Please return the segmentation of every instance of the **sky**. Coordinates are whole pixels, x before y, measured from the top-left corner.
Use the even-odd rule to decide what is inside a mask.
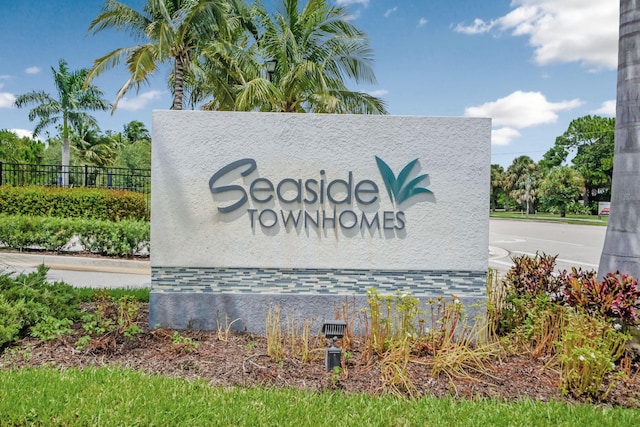
[[[556,138],[566,131],[571,120],[590,114],[615,117],[615,107],[619,0],[328,0],[345,7],[353,23],[367,33],[375,56],[374,69],[378,84],[364,86],[348,83],[349,89],[366,91],[383,99],[390,114],[406,116],[456,116],[492,118],[491,161],[507,168],[519,155],[527,155],[537,162],[553,146]],[[63,58],[72,70],[91,67],[93,60],[117,48],[135,45],[137,41],[125,33],[109,30],[96,34],[88,33],[88,27],[104,4],[104,0],[0,0],[0,129],[11,129],[22,135],[33,130],[35,123],[28,120],[28,108],[13,108],[15,96],[36,90],[56,94],[51,70]],[[143,121],[151,131],[151,110],[170,108],[171,95],[167,85],[169,67],[160,68],[147,85],[128,93],[114,113],[94,113],[102,130],[121,131],[124,124],[134,120]],[[99,76],[94,82],[111,102],[127,77],[124,67],[120,66]],[[145,0],[121,0],[126,4],[141,10]],[[278,0],[264,0],[271,11]]]

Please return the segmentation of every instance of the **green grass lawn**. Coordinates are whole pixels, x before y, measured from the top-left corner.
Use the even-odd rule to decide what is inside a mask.
[[[374,397],[360,394],[350,395],[339,392],[307,392],[289,389],[223,388],[212,387],[202,380],[186,380],[147,375],[138,372],[116,369],[59,370],[51,368],[17,370],[0,370],[0,426],[297,426],[573,426],[617,426],[638,425],[640,420],[639,410],[586,405],[572,405],[555,402],[545,403],[527,400],[511,403],[489,400],[470,401],[466,400],[424,398],[419,400],[408,400],[388,396]]]
[[[608,224],[608,216],[599,217],[596,215],[575,215],[569,214],[565,217],[561,217],[557,214],[543,213],[529,214],[529,215],[519,212],[492,211],[489,216],[492,218],[498,218],[524,220],[547,221],[574,224],[605,226]]]

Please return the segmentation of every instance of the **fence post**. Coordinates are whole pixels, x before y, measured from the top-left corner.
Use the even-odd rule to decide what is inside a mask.
[[[88,166],[86,163],[84,166],[84,186],[86,189],[88,182]]]
[[[3,162],[0,161],[0,186],[3,185]]]
[[[112,171],[109,170],[107,173],[107,188],[111,189],[112,185]]]

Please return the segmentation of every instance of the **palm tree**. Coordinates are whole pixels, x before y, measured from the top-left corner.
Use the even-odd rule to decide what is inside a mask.
[[[21,108],[28,105],[35,104],[34,108],[29,111],[29,121],[40,119],[33,131],[35,137],[45,128],[62,121],[61,127],[62,135],[62,185],[66,187],[69,183],[69,174],[68,169],[70,158],[69,136],[72,126],[85,123],[98,127],[95,119],[84,111],[87,110],[94,111],[107,110],[112,106],[103,97],[103,92],[94,85],[86,85],[85,81],[89,71],[85,68],[71,73],[67,67],[67,63],[60,59],[58,71],[52,67],[55,86],[58,92],[57,100],[43,91],[33,91],[16,97],[15,106]]]
[[[510,195],[515,198],[518,203],[525,205],[527,215],[533,212],[533,203],[536,199],[536,195],[538,184],[540,177],[539,167],[530,157],[523,155],[515,159],[506,171],[507,179],[509,182],[511,190]]]
[[[497,164],[491,164],[490,175],[490,207],[491,211],[495,211],[496,209],[499,193],[502,188],[502,184],[504,177],[504,168]]]
[[[614,159],[612,184],[611,212],[599,268],[599,276],[603,276],[609,272],[619,271],[640,278],[640,195],[638,188],[640,177],[640,52],[637,48],[640,44],[640,18],[636,0],[620,0],[619,54]]]
[[[83,122],[74,126],[71,136],[71,141],[76,151],[78,158],[88,164],[104,167],[113,164],[115,159],[115,145],[113,139],[106,135],[100,135],[99,129],[92,124]]]
[[[327,0],[309,0],[302,8],[298,0],[282,0],[281,10],[271,16],[262,5],[253,9],[261,28],[260,35],[255,43],[245,37],[235,50],[231,44],[217,45],[211,56],[218,59],[218,64],[227,64],[229,68],[215,78],[225,78],[229,90],[225,92],[219,89],[213,101],[204,105],[203,109],[225,109],[296,112],[386,114],[382,100],[363,92],[349,90],[344,82],[348,80],[373,84],[376,80],[372,67],[372,53],[366,35],[349,21],[345,8],[329,5]],[[275,70],[267,72],[266,63],[275,63]],[[228,98],[222,99],[221,94]]]
[[[228,1],[212,0],[148,0],[141,12],[115,0],[107,0],[102,11],[92,22],[89,28],[94,34],[109,28],[125,31],[146,42],[138,45],[117,49],[95,60],[87,80],[89,81],[106,70],[112,68],[125,59],[130,77],[119,90],[113,105],[114,111],[119,100],[133,87],[137,88],[148,79],[161,63],[169,61],[173,63],[172,83],[173,99],[172,109],[182,110],[183,102],[184,76],[198,58],[200,47],[205,43],[227,32],[227,18],[230,7]]]

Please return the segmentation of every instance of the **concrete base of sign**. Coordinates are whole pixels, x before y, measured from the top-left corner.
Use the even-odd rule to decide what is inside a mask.
[[[347,306],[349,315],[355,322],[353,326],[356,333],[364,329],[359,316],[360,310],[368,307],[366,295],[297,295],[267,294],[207,294],[191,292],[169,293],[151,293],[150,300],[149,323],[154,328],[162,327],[187,330],[224,330],[243,331],[264,334],[266,330],[266,318],[270,309],[280,311],[280,324],[284,326],[288,321],[300,322],[306,320],[311,322],[312,334],[318,332],[324,322],[344,317],[343,310]],[[469,319],[473,320],[478,310],[484,307],[485,299],[465,297],[458,300],[466,307]],[[430,298],[422,296],[418,298],[425,310]]]
[[[486,276],[484,272],[438,271],[390,271],[311,269],[165,268],[154,267],[149,318],[150,326],[180,329],[214,330],[227,327],[232,321],[231,329],[265,333],[267,311],[271,309],[279,308],[284,321],[290,319],[314,321],[320,327],[322,322],[335,319],[347,302],[352,315],[357,316],[360,309],[367,307],[367,289],[375,289],[383,296],[405,295],[417,298],[425,305],[430,299],[441,297],[450,299],[453,294],[467,307],[484,303]]]

